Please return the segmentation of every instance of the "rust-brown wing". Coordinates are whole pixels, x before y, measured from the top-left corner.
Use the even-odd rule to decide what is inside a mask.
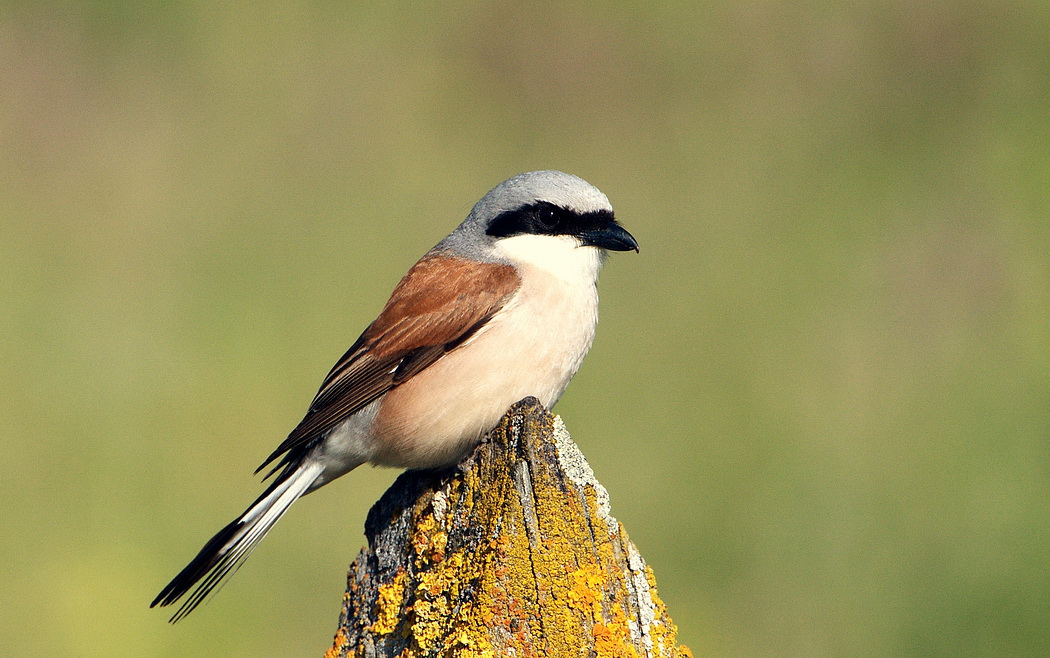
[[[274,470],[297,461],[326,433],[348,417],[461,345],[487,323],[515,292],[520,281],[513,267],[467,260],[437,252],[426,255],[400,281],[380,315],[329,372],[302,421],[255,472],[261,470],[284,455]]]

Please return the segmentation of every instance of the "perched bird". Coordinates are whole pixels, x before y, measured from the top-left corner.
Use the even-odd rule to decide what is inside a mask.
[[[170,621],[177,621],[196,608],[238,566],[296,500],[365,463],[415,469],[438,467],[457,463],[493,428],[512,403],[533,395],[549,408],[557,402],[592,344],[597,322],[597,276],[608,251],[638,250],[634,237],[616,222],[609,200],[598,189],[576,176],[556,171],[535,171],[514,176],[492,189],[475,205],[465,220],[407,271],[379,315],[329,372],[302,421],[255,472],[274,464],[267,477],[277,475],[265,492],[238,518],[217,533],[155,599],[150,607],[171,605],[190,593]]]

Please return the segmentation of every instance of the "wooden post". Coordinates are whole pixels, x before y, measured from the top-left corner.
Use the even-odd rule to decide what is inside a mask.
[[[689,657],[690,651],[676,643],[676,628],[657,594],[655,577],[610,511],[607,495],[562,424],[532,397],[514,404],[483,444],[456,467],[438,471],[404,472],[371,510],[365,526],[369,544],[351,565],[337,635],[326,657],[428,657],[497,658],[505,656],[554,658],[567,657]]]

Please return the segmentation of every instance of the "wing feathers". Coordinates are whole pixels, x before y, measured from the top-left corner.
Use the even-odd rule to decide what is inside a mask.
[[[287,438],[255,472],[261,470],[284,454],[275,470],[299,458],[313,445],[313,441],[347,418],[465,342],[478,331],[503,307],[519,286],[520,279],[512,266],[471,261],[433,251],[421,259],[398,284],[380,315],[331,370],[314,399],[306,416]]]

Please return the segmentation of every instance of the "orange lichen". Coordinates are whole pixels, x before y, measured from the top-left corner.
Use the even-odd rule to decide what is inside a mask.
[[[339,656],[343,655],[348,647],[349,639],[344,628],[339,628],[333,642],[333,646],[326,651],[324,658],[339,658]]]

